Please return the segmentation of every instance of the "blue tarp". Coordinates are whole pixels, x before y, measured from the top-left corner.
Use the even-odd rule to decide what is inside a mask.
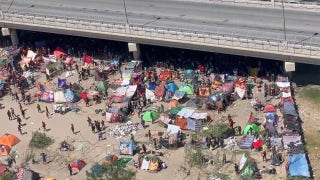
[[[67,88],[67,83],[66,79],[58,79],[58,88],[62,88],[63,89]]]
[[[71,90],[67,89],[65,92],[65,94],[64,94],[67,101],[73,101],[75,97],[73,92]]]
[[[289,102],[286,102],[284,103],[283,114],[286,115],[298,116],[298,115],[295,109],[294,104],[293,104]]]
[[[307,160],[306,159],[306,155],[304,154],[295,154],[288,156],[289,170],[289,175],[291,176],[295,176],[310,177],[310,174]]]
[[[187,124],[186,129],[191,130],[195,130],[196,122],[193,120],[189,118],[187,118]]]
[[[134,149],[135,151],[134,146],[135,148],[133,141],[129,141],[125,142],[120,142],[119,153],[121,155],[134,155]]]
[[[149,85],[149,90],[153,90],[151,91],[155,90],[156,86],[157,86],[156,83],[153,83]]]
[[[168,83],[165,87],[166,90],[174,93],[175,92],[178,90],[178,86],[173,82],[169,82],[171,83]]]

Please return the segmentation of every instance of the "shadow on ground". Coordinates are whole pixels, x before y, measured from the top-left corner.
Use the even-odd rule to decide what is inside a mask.
[[[296,83],[299,87],[303,86],[312,85],[320,85],[320,66],[318,65],[300,64],[296,64],[296,72],[293,72],[292,77],[292,81]]]

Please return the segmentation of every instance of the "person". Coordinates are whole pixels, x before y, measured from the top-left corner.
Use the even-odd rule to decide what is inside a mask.
[[[234,169],[236,174],[239,174],[239,168],[238,164],[235,163],[234,165]]]
[[[72,122],[71,124],[71,128],[70,128],[73,134],[75,134],[74,124]]]
[[[22,113],[23,109],[23,108],[21,103],[19,101],[18,105],[19,103],[19,108]]]
[[[95,126],[92,122],[91,127],[91,129],[94,134],[95,132]]]
[[[18,115],[17,117],[17,121],[20,126],[22,121],[21,119]]]
[[[133,143],[135,141],[134,136],[133,134],[130,134],[130,139]]]
[[[12,158],[8,158],[7,161],[7,165],[10,169],[11,168],[13,163]]]
[[[47,160],[47,154],[43,152],[40,154],[42,159],[43,164],[46,164]]]
[[[101,120],[101,127],[103,131],[106,127],[105,126],[105,121],[103,120]]]
[[[98,140],[100,140],[98,141],[103,140],[103,132],[101,131],[99,131],[98,136]]]
[[[74,175],[73,174],[72,168],[70,164],[68,164],[67,168],[68,168],[70,176]]]
[[[42,112],[41,109],[40,104],[37,104],[37,110],[40,114]]]
[[[232,130],[235,128],[233,127],[235,123],[232,119],[230,114],[228,114],[228,118],[229,126]]]
[[[89,107],[90,106],[89,102],[90,102],[89,98],[85,98],[86,107]]]
[[[226,162],[226,155],[227,154],[223,153],[223,157],[222,162],[224,164],[226,164],[227,160]]]
[[[266,151],[262,151],[261,154],[263,159],[263,163],[265,161],[267,161],[266,155]]]
[[[146,145],[145,147],[145,144],[142,144],[142,148],[145,155],[147,151]]]
[[[22,117],[25,118],[26,118],[25,115],[25,110],[22,110],[21,113]]]
[[[18,126],[18,130],[21,135],[23,135],[22,128],[23,127],[19,124]]]
[[[45,132],[46,130],[46,124],[43,120],[42,122],[42,127]]]
[[[151,130],[149,128],[148,133],[148,137],[150,141],[151,139]]]
[[[89,117],[88,116],[87,123],[88,121],[88,126],[91,126],[92,124],[92,119]]]
[[[13,108],[11,106],[10,111],[11,109],[11,115],[12,117],[16,117],[16,115]]]
[[[49,111],[47,106],[44,108],[46,109],[46,113],[49,114]]]
[[[12,121],[12,118],[10,110],[7,111],[7,115],[10,121],[11,119]]]

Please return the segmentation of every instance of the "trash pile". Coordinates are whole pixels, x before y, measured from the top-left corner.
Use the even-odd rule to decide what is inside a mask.
[[[124,137],[126,137],[132,134],[135,134],[137,130],[143,129],[143,127],[140,123],[136,123],[134,124],[130,121],[128,121],[128,122],[124,124],[120,124],[113,127],[107,129],[107,134],[108,134],[112,137],[114,137],[118,139],[120,139]]]

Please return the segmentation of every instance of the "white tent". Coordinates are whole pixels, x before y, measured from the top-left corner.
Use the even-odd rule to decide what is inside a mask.
[[[65,103],[68,101],[66,99],[63,91],[58,91],[54,92],[54,102],[57,103]]]

